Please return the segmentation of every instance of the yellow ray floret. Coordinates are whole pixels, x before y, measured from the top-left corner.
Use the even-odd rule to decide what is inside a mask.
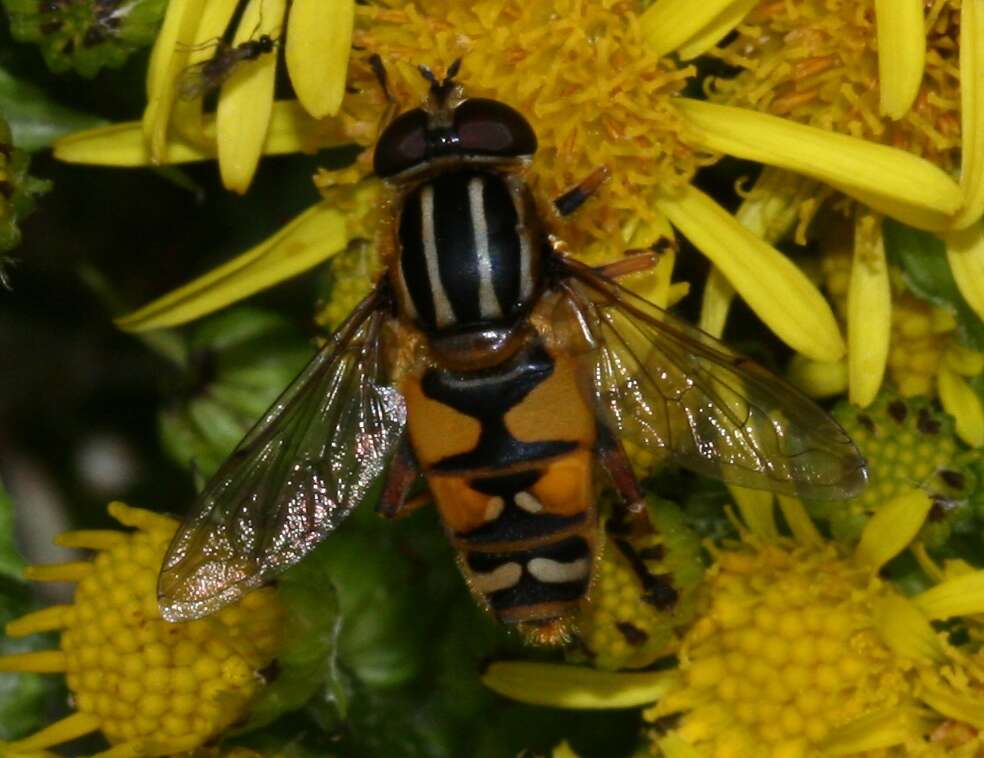
[[[923,78],[926,49],[926,37],[923,27],[923,0],[875,0],[878,45],[880,106],[882,115],[895,119],[901,119],[910,108],[918,93]]]
[[[64,674],[78,712],[18,742],[7,743],[0,752],[15,755],[60,744],[99,730],[113,746],[101,756],[164,756],[192,750],[218,735],[232,723],[243,718],[264,681],[258,672],[270,664],[279,649],[284,610],[273,588],[260,589],[210,617],[175,625],[162,620],[156,598],[157,573],[178,522],[168,517],[115,502],[108,507],[115,520],[138,531],[131,532],[85,531],[65,534],[61,542],[99,550],[91,562],[81,562],[87,572],[71,572],[78,583],[72,603],[32,612],[8,624],[7,633],[13,636],[60,630],[60,649],[0,656],[0,670]],[[66,570],[40,571],[35,567],[32,575],[63,578]]]

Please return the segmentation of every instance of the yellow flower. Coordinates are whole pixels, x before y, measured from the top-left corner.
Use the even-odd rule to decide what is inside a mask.
[[[676,631],[691,622],[694,611],[694,594],[703,572],[698,538],[684,523],[679,510],[673,503],[652,498],[649,502],[647,528],[628,529],[625,525],[609,519],[596,580],[587,600],[583,602],[576,624],[580,647],[573,654],[587,653],[593,666],[608,670],[645,667],[672,652],[680,642]]]
[[[846,189],[836,181],[810,186],[766,168],[738,215],[752,228],[774,242],[797,226],[797,241],[805,243],[809,221],[830,200],[854,222],[853,254],[847,299],[847,376],[851,401],[863,406],[874,400],[885,374],[892,336],[892,302],[889,271],[881,228],[882,215],[889,215],[911,226],[940,232],[947,245],[947,254],[960,291],[979,316],[984,317],[984,193],[981,189],[984,92],[979,71],[984,53],[984,9],[977,0],[847,0],[792,0],[783,2],[759,1],[729,43],[715,52],[741,72],[735,77],[715,80],[711,89],[714,101],[750,108],[805,124],[896,147],[922,157],[949,173],[960,172],[963,201],[957,213],[931,212]],[[704,325],[720,331],[731,292],[716,285],[705,299]],[[847,193],[860,203],[846,203],[833,188]],[[822,235],[828,224],[817,225],[809,234]]]
[[[492,689],[516,699],[571,708],[625,707],[650,703],[643,716],[654,725],[650,733],[653,754],[677,758],[712,756],[755,756],[887,755],[943,755],[957,737],[969,757],[979,746],[975,732],[984,726],[984,670],[975,655],[955,646],[932,622],[979,614],[984,608],[984,572],[967,570],[951,577],[934,570],[937,585],[908,598],[879,574],[883,566],[912,542],[931,507],[928,496],[913,491],[886,504],[866,528],[857,547],[849,552],[821,540],[798,504],[785,499],[784,516],[793,529],[794,538],[775,537],[774,512],[768,529],[743,530],[740,543],[712,547],[714,562],[703,587],[697,619],[685,634],[675,669],[645,674],[613,674],[546,664],[498,663],[489,666],[483,678]]]
[[[147,105],[141,124],[125,124],[99,129],[60,142],[59,152],[65,159],[119,165],[172,163],[218,157],[224,185],[241,193],[247,190],[261,155],[314,149],[347,141],[317,121],[337,112],[344,94],[346,67],[351,45],[354,0],[298,0],[288,5],[287,0],[250,0],[238,16],[239,0],[171,0],[151,56],[147,79]],[[189,99],[182,98],[182,80],[190,71],[222,53],[224,43],[216,42],[231,36],[231,47],[258,40],[265,34],[281,48],[297,101],[273,101],[279,49],[240,63],[224,78],[214,79],[221,89],[214,114],[203,113],[203,102],[210,88],[191,89]]]
[[[8,623],[7,635],[18,636],[54,630],[61,631],[59,650],[22,653],[0,657],[0,670],[64,674],[76,708],[73,714],[20,741],[0,746],[0,754],[27,755],[99,730],[114,747],[100,754],[106,758],[169,755],[196,749],[242,718],[264,682],[259,672],[271,663],[278,651],[284,610],[273,588],[259,589],[213,616],[188,623],[172,624],[161,619],[156,596],[157,575],[166,549],[178,524],[174,519],[113,502],[108,511],[121,524],[137,529],[133,532],[87,530],[62,534],[57,541],[62,546],[97,550],[94,560],[27,568],[26,576],[37,581],[77,582],[73,604],[48,607]]]
[[[903,398],[938,395],[943,408],[956,420],[957,435],[974,448],[984,445],[984,404],[967,382],[978,380],[984,372],[984,354],[966,347],[959,341],[955,319],[951,313],[918,297],[909,290],[898,271],[889,267],[889,282],[892,304],[890,323],[890,337],[886,359],[888,379]],[[833,233],[825,241],[821,266],[826,287],[840,319],[849,318],[848,299],[852,268],[850,244],[842,234]],[[805,361],[796,361],[792,372],[794,381],[809,394],[819,396],[837,394],[845,388],[846,374],[839,381],[828,381],[829,367]]]
[[[489,0],[478,4],[405,2],[389,5],[369,4],[356,7],[354,46],[379,55],[389,71],[391,88],[403,108],[421,103],[425,86],[415,66],[424,62],[440,73],[458,56],[465,60],[459,77],[469,93],[497,97],[522,110],[540,137],[540,148],[529,175],[541,205],[596,169],[605,166],[611,177],[584,211],[558,223],[558,231],[578,254],[595,260],[672,238],[673,227],[705,253],[766,323],[791,346],[812,357],[833,362],[844,353],[843,340],[827,303],[806,276],[787,258],[747,230],[691,183],[696,171],[725,151],[741,156],[754,147],[758,160],[801,172],[863,196],[939,214],[956,213],[962,198],[958,186],[943,172],[922,159],[899,150],[746,110],[702,102],[681,96],[697,71],[666,56],[674,50],[694,56],[716,43],[748,12],[745,0],[719,0],[698,4],[660,0],[644,10],[639,2]],[[275,283],[341,251],[348,241],[346,222],[333,207],[324,202],[304,214],[273,240],[125,319],[124,327],[140,330],[179,323]],[[339,115],[319,122],[324,133],[344,133],[360,145],[371,146],[387,106],[364,52],[350,60],[348,85]],[[102,162],[101,154],[120,163],[121,136],[97,132],[72,136],[57,147],[63,159]],[[296,150],[311,145],[298,136]]]

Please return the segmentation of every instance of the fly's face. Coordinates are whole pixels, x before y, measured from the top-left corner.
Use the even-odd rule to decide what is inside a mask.
[[[422,475],[426,480],[470,586],[482,604],[503,621],[527,627],[533,638],[555,640],[591,584],[597,539],[596,489],[606,483],[618,492],[629,514],[642,512],[642,495],[621,443],[659,451],[673,464],[738,485],[821,499],[853,497],[866,484],[867,471],[859,452],[840,426],[798,391],[709,336],[626,290],[606,275],[633,267],[591,269],[565,256],[559,244],[547,244],[547,221],[537,214],[518,168],[534,154],[537,140],[525,119],[507,105],[492,100],[462,99],[452,77],[439,82],[431,76],[431,102],[392,121],[375,150],[375,170],[398,191],[388,272],[207,484],[169,549],[158,584],[162,613],[172,621],[210,614],[299,560],[384,482],[377,510],[387,517],[404,514],[421,501],[406,496]],[[554,202],[560,214],[576,209],[605,176],[603,170]]]

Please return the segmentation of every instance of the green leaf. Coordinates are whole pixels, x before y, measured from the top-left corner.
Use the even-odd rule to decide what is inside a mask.
[[[59,137],[72,132],[104,125],[106,120],[63,106],[51,99],[44,90],[33,84],[18,80],[0,67],[0,111],[9,123],[14,143],[21,149],[32,152],[49,147]]]
[[[21,42],[32,42],[38,45],[49,68],[58,74],[72,69],[86,77],[91,77],[104,67],[116,68],[122,65],[132,53],[153,42],[166,6],[166,0],[2,0],[9,18],[12,37]]]
[[[16,547],[14,539],[14,512],[12,502],[0,483],[0,577],[20,583],[23,573],[24,563]]]
[[[173,392],[177,400],[160,413],[159,421],[164,448],[182,465],[190,464],[206,476],[212,473],[297,374],[312,355],[312,347],[287,321],[277,315],[250,307],[239,307],[221,313],[195,326],[188,341],[189,363]]]
[[[962,344],[979,351],[984,351],[984,325],[960,294],[950,269],[943,242],[929,232],[913,229],[886,217],[883,226],[883,233],[888,259],[902,270],[907,284],[915,294],[952,313],[957,323],[957,335]]]

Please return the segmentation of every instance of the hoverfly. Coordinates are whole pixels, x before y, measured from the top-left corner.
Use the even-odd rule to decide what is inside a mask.
[[[420,474],[425,478],[467,582],[479,602],[501,620],[535,637],[568,619],[589,588],[598,551],[597,475],[600,466],[629,509],[640,510],[642,497],[621,442],[662,451],[670,462],[745,487],[823,498],[852,497],[867,483],[866,465],[848,435],[831,417],[779,378],[732,352],[720,342],[633,294],[604,273],[569,258],[549,229],[550,213],[538,211],[523,175],[537,148],[537,138],[523,115],[497,99],[465,98],[453,65],[442,82],[422,68],[431,84],[427,104],[400,114],[383,131],[373,154],[374,171],[392,190],[392,216],[379,234],[386,268],[374,288],[212,477],[168,549],[158,584],[162,612],[170,621],[195,618],[215,611],[304,557],[384,480],[377,511],[388,518],[405,514],[415,505],[406,496]],[[596,179],[559,197],[552,213],[572,213],[590,194]]]
[[[215,51],[212,57],[187,67],[180,73],[176,87],[178,97],[184,100],[192,100],[205,96],[223,84],[242,63],[254,60],[265,54],[273,52],[276,47],[276,40],[265,33],[254,39],[250,39],[234,45],[220,39],[215,44]]]

